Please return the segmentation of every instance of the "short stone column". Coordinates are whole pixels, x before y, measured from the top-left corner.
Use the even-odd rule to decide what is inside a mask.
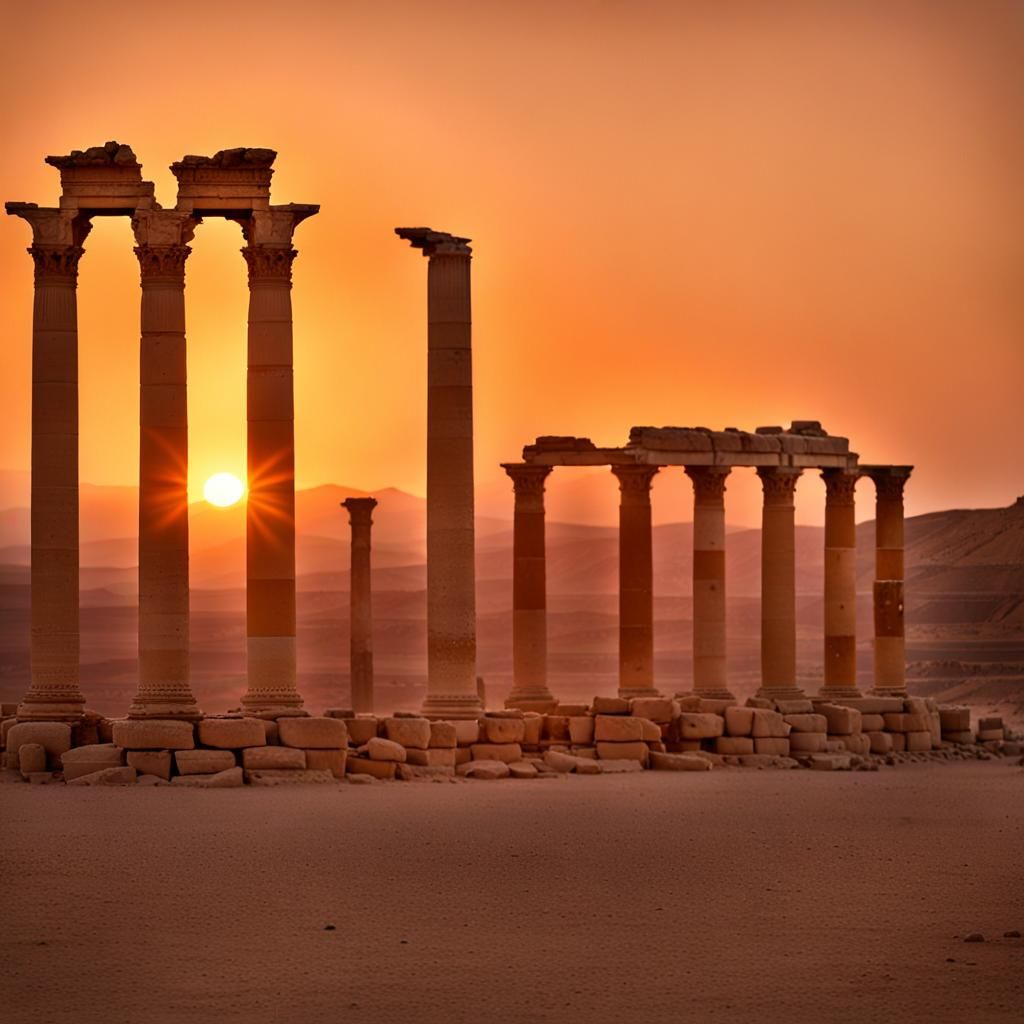
[[[871,477],[876,489],[876,561],[873,591],[874,615],[874,684],[873,693],[886,696],[905,696],[907,692],[905,676],[904,581],[904,488],[913,468],[909,466],[861,466],[861,474]]]
[[[711,700],[736,700],[727,685],[727,655],[725,547],[726,530],[724,496],[730,468],[714,466],[684,467],[694,486],[693,543],[693,607],[692,630],[693,666],[693,691],[695,695]]]
[[[319,207],[292,205],[255,212],[242,225],[248,245],[241,250],[248,266],[249,288],[247,399],[247,629],[248,687],[241,704],[250,712],[302,707],[296,684],[295,521],[293,359],[291,284],[292,264],[297,252],[291,245],[297,223],[316,212]]]
[[[423,714],[434,719],[476,718],[483,708],[476,684],[476,639],[474,506],[470,248],[467,239],[425,228],[396,228],[396,233],[427,256],[428,348],[427,427],[427,587],[428,679]]]
[[[548,687],[547,676],[546,548],[545,541],[545,481],[552,467],[518,464],[502,464],[512,481],[514,490],[513,581],[513,612],[512,633],[513,655],[513,688],[505,703],[505,707],[549,713],[557,703]]]
[[[826,699],[848,699],[861,697],[856,684],[857,675],[856,652],[856,544],[855,487],[860,473],[841,469],[824,469],[821,474],[826,486],[824,542],[824,682],[819,695]]]
[[[626,698],[660,695],[654,684],[653,588],[652,524],[650,494],[651,484],[660,467],[645,465],[615,465],[610,468],[618,480],[620,489],[619,576],[620,585],[619,606],[619,696]]]
[[[31,508],[31,648],[30,687],[17,709],[18,720],[78,720],[85,704],[80,687],[79,577],[78,366],[77,271],[90,223],[69,210],[38,208],[31,204],[7,204],[8,213],[25,218],[33,229],[33,245],[28,249],[35,266],[32,350]]]
[[[139,513],[139,617],[138,626],[139,683],[128,717],[197,719],[201,715],[190,688],[189,633],[188,439],[184,286],[185,265],[196,222],[186,214],[173,211],[140,211],[133,219],[141,277]]]
[[[797,699],[806,696],[796,683],[795,517],[794,502],[795,488],[803,470],[797,468],[764,466],[757,469],[763,489],[762,532],[761,638],[761,665],[762,683],[757,696],[773,699]]]
[[[351,704],[355,714],[374,712],[373,630],[371,570],[371,540],[372,512],[379,502],[371,497],[347,499],[340,504],[349,512],[351,531],[350,617],[350,670]]]

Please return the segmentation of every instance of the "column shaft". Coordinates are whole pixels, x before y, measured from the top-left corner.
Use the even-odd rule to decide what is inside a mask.
[[[513,687],[505,706],[549,713],[557,703],[548,686],[547,669],[546,559],[544,489],[551,467],[505,464],[504,468],[513,481],[515,498],[513,552]]]
[[[349,511],[351,528],[350,621],[350,671],[352,707],[356,714],[374,712],[373,634],[371,568],[371,540],[372,512],[378,501],[372,498],[349,498],[341,504]]]
[[[619,695],[624,698],[659,695],[654,683],[653,589],[652,526],[650,488],[659,467],[643,465],[612,466],[612,471],[618,479],[620,488],[619,576],[620,582],[619,613]]]
[[[796,621],[794,492],[802,470],[789,467],[760,467],[757,471],[762,483],[764,496],[762,522],[761,655],[762,685],[757,695],[773,699],[795,699],[805,696],[796,683]]]
[[[826,486],[824,556],[824,684],[819,694],[824,698],[847,699],[861,697],[856,684],[856,525],[854,492],[859,473],[838,469],[827,469],[821,474]]]

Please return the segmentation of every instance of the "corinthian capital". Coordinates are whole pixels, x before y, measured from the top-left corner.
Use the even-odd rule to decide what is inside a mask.
[[[877,465],[862,465],[860,468],[861,474],[870,477],[875,485],[877,498],[883,501],[902,501],[905,485],[912,471],[913,466]]]
[[[702,503],[719,503],[723,501],[726,488],[726,479],[731,471],[729,467],[707,466],[686,466],[683,471],[690,477],[693,483],[695,500]]]
[[[39,207],[35,204],[11,202],[4,206],[9,215],[21,217],[31,225],[33,236],[33,244],[27,251],[32,255],[35,266],[36,279],[43,277],[76,277],[79,259],[83,253],[82,244],[91,229],[91,222],[89,218],[78,214],[77,210]]]
[[[296,249],[253,245],[248,245],[241,250],[248,267],[249,283],[264,280],[283,280],[290,284],[292,263],[298,254]]]
[[[622,502],[649,502],[651,484],[660,467],[638,464],[636,465],[612,465],[611,470],[618,480],[620,489],[620,494]]]
[[[826,503],[833,505],[854,505],[856,484],[860,476],[859,472],[833,468],[822,470],[821,476],[826,486]]]
[[[765,502],[776,504],[792,504],[796,487],[802,472],[800,468],[788,467],[762,466],[756,471],[761,480]]]

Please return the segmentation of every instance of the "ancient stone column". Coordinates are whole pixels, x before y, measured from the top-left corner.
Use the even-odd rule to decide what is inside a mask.
[[[398,228],[395,232],[428,257],[427,515],[427,596],[428,678],[423,713],[431,718],[452,719],[476,717],[483,708],[476,686],[476,643],[470,269],[471,251],[467,239],[425,228]]]
[[[77,271],[83,243],[90,227],[87,219],[74,216],[74,211],[38,208],[31,204],[7,204],[8,213],[23,217],[33,228],[33,245],[28,249],[35,266],[32,354],[31,518],[31,683],[17,711],[18,720],[78,720],[85,706],[80,687],[79,666],[78,377]]]
[[[761,663],[762,683],[757,696],[773,699],[795,699],[804,697],[803,691],[796,686],[796,624],[794,492],[802,470],[790,467],[758,467],[757,472],[763,488],[762,535],[761,633]]]
[[[620,586],[619,609],[619,695],[624,698],[660,695],[654,685],[653,584],[652,531],[650,488],[659,467],[644,465],[615,465],[610,468],[619,481],[620,494],[619,572]]]
[[[133,219],[141,277],[139,516],[139,620],[138,624],[139,686],[128,713],[130,718],[198,718],[201,714],[190,689],[189,640],[188,446],[184,290],[185,263],[196,221],[177,211],[140,211]]]
[[[242,225],[248,245],[241,250],[248,266],[250,296],[248,326],[247,418],[247,626],[248,688],[241,701],[246,710],[260,712],[299,708],[303,704],[296,685],[294,420],[291,267],[297,252],[291,245],[296,224],[316,212],[319,207],[292,205],[254,212]]]
[[[730,467],[694,466],[684,468],[694,487],[693,544],[693,619],[692,623],[693,669],[693,692],[700,697],[713,700],[736,700],[727,685],[725,540],[725,515],[724,496]]]
[[[819,696],[828,699],[848,699],[861,697],[856,684],[856,551],[855,488],[859,473],[842,469],[824,469],[821,474],[826,486],[824,554],[824,683]]]
[[[506,707],[550,713],[557,702],[548,688],[547,673],[546,566],[544,493],[546,479],[552,467],[517,464],[502,464],[513,482],[515,500],[513,548],[513,688],[505,703]]]
[[[371,570],[371,538],[372,512],[378,503],[373,497],[347,499],[340,504],[349,512],[351,531],[350,616],[350,669],[351,703],[355,714],[374,712],[373,638]]]
[[[873,591],[874,613],[874,684],[873,693],[888,696],[906,696],[904,617],[904,486],[912,470],[910,466],[861,466],[861,473],[871,477],[876,489],[876,565]]]

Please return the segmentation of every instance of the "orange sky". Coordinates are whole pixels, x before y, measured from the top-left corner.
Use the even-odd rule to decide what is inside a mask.
[[[46,3],[7,11],[2,49],[0,198],[55,204],[60,182],[42,157],[115,139],[132,144],[163,205],[174,205],[171,160],[240,144],[278,149],[275,202],[320,202],[323,212],[298,229],[295,281],[298,482],[424,490],[425,264],[391,232],[397,224],[425,224],[473,237],[478,483],[483,493],[505,486],[496,467],[538,433],[575,433],[621,444],[631,423],[752,427],[810,417],[849,437],[865,461],[916,463],[908,510],[1006,504],[1024,490],[1023,161],[1019,127],[1024,110],[1024,14],[1015,2],[622,2],[198,3],[182,0],[171,9],[131,3]],[[133,483],[137,472],[138,270],[127,219],[100,221],[88,240],[80,275],[81,479],[97,483]],[[187,274],[192,479],[195,495],[211,472],[244,468],[245,274],[238,228],[214,219],[199,228]],[[0,290],[5,318],[0,469],[28,466],[31,289],[28,228],[15,218],[0,218]],[[731,491],[734,522],[756,520],[754,482],[746,473]],[[689,518],[684,486],[664,489],[659,518]],[[819,521],[823,487],[801,484],[800,519]]]

